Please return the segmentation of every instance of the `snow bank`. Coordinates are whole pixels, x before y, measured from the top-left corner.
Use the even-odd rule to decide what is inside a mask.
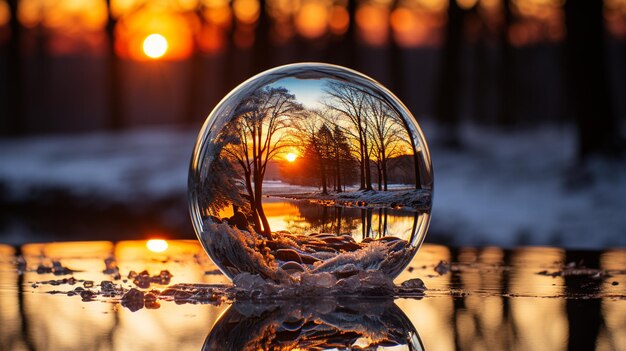
[[[426,240],[455,245],[496,245],[508,247],[519,245],[556,245],[571,248],[596,248],[626,246],[626,162],[593,161],[584,169],[575,168],[575,131],[570,128],[544,127],[528,131],[509,133],[473,127],[463,129],[462,136],[466,149],[456,151],[437,147],[435,129],[424,126],[430,142],[435,178],[435,189],[433,199],[433,220]],[[172,129],[131,131],[117,134],[95,134],[0,140],[0,170],[1,198],[33,199],[33,189],[57,189],[85,196],[124,201],[149,201],[173,194],[184,199],[186,191],[188,163],[197,132]],[[282,184],[275,182],[267,189],[280,194]]]
[[[77,196],[100,197],[117,201],[135,201],[140,196],[147,201],[175,194],[182,194],[186,192],[189,161],[197,132],[173,129],[156,129],[123,132],[114,134],[102,133],[60,136],[31,137],[20,139],[0,139],[0,184],[3,183],[8,193],[3,194],[5,198],[24,199],[32,195],[33,190],[48,189],[60,189]]]
[[[585,168],[577,168],[575,164],[575,131],[570,128],[545,127],[535,130],[511,133],[466,127],[462,134],[466,150],[454,151],[435,147],[431,149],[435,178],[435,186],[431,235],[425,239],[433,241],[440,234],[441,241],[454,245],[497,245],[507,247],[522,245],[552,245],[570,248],[596,248],[626,246],[626,215],[626,163],[595,159]]]
[[[431,205],[432,193],[426,190],[406,189],[401,190],[380,191],[372,190],[363,190],[349,191],[338,193],[332,192],[327,194],[323,194],[319,192],[312,192],[295,194],[293,193],[274,194],[274,196],[296,199],[309,200],[315,202],[321,202],[327,205],[332,205],[336,204],[344,206],[378,206],[398,208],[429,210]]]

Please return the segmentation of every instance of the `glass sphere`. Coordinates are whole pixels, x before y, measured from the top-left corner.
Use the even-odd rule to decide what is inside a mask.
[[[347,68],[321,63],[302,63],[278,67],[259,74],[244,82],[227,95],[208,116],[199,134],[192,156],[189,175],[189,205],[194,228],[203,247],[222,272],[230,278],[245,272],[278,282],[286,278],[297,282],[302,276],[321,274],[326,279],[331,275],[338,280],[375,269],[393,279],[407,266],[423,241],[429,224],[433,185],[433,175],[428,147],[417,121],[397,97],[373,79]]]
[[[305,300],[286,300],[274,303],[236,302],[222,314],[205,340],[202,350],[217,350],[222,349],[243,351],[270,350],[390,350],[407,350],[422,351],[424,347],[417,330],[401,309],[389,300],[364,299],[354,300],[313,300],[309,301]]]

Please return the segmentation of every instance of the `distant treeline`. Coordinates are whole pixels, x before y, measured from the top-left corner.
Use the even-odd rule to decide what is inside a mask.
[[[323,180],[320,175],[318,163],[312,161],[309,155],[305,155],[300,162],[293,164],[279,163],[280,180],[290,184],[298,185],[323,187]],[[415,183],[415,174],[413,170],[413,163],[412,156],[406,155],[402,155],[389,159],[388,184],[397,184],[410,185]],[[354,186],[359,184],[358,175],[358,163],[353,158],[352,162],[344,162],[338,173],[337,168],[330,168],[330,179],[327,184],[329,189],[336,191],[344,191],[346,186]],[[383,184],[381,173],[379,173],[375,162],[370,162],[370,168],[373,173],[373,180],[374,188],[378,190],[382,190]],[[337,177],[341,179],[341,184],[336,181]]]
[[[339,64],[364,72],[391,88],[419,118],[432,118],[445,127],[446,145],[460,146],[458,126],[467,120],[509,128],[543,122],[569,122],[578,126],[580,156],[619,149],[619,126],[626,114],[626,45],[614,30],[626,22],[618,11],[604,6],[607,1],[575,1],[535,4],[543,15],[534,17],[524,12],[526,1],[501,0],[495,8],[492,1],[452,1],[435,12],[417,11],[403,2],[395,1],[374,9],[369,1],[336,2],[330,14],[343,13],[346,20],[340,30],[330,24],[315,33],[293,29],[315,19],[304,14],[292,14],[283,22],[276,21],[276,1],[260,0],[250,23],[243,23],[231,2],[225,2],[226,13],[232,14],[217,32],[210,21],[218,11],[199,1],[197,8],[168,9],[187,18],[197,18],[200,30],[191,37],[193,50],[186,58],[176,61],[134,61],[116,56],[117,28],[133,16],[150,10],[152,2],[145,2],[126,14],[112,15],[110,1],[106,1],[108,15],[97,41],[99,54],[84,55],[82,51],[60,55],[51,49],[65,47],[63,35],[47,27],[44,20],[24,26],[19,20],[19,0],[9,0],[9,21],[0,30],[0,133],[11,136],[56,132],[60,133],[107,129],[118,130],[140,126],[172,123],[197,126],[224,95],[239,83],[254,74],[274,66],[299,61],[320,61]],[[375,30],[369,28],[364,13],[379,16],[384,26]],[[42,6],[39,15],[44,17],[55,6]],[[213,51],[205,51],[207,42]]]

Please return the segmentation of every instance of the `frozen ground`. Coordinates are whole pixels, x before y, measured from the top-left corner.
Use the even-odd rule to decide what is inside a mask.
[[[511,246],[528,244],[539,245],[556,245],[571,248],[599,248],[613,246],[626,246],[626,165],[623,161],[593,160],[584,168],[575,167],[575,138],[573,129],[550,127],[545,127],[539,130],[510,133],[495,132],[476,128],[465,128],[462,134],[468,148],[461,152],[452,152],[438,149],[431,150],[435,173],[435,186],[432,228],[449,234],[455,244],[470,245],[474,244]]]
[[[0,139],[0,181],[7,188],[3,197],[13,199],[23,199],[34,195],[34,189],[49,188],[65,189],[74,195],[81,196],[103,197],[116,201],[134,201],[138,196],[146,201],[186,191],[189,161],[197,133],[173,129],[131,131],[117,134],[98,133],[62,136],[36,137],[12,140]]]
[[[626,245],[626,162],[592,161],[585,170],[574,166],[574,131],[567,128],[545,127],[537,130],[509,133],[492,131],[481,128],[464,128],[463,135],[465,149],[456,151],[439,148],[431,130],[425,131],[430,142],[435,175],[433,220],[427,240],[456,245],[497,245],[509,247],[520,245],[557,245],[572,248],[597,248]],[[66,192],[78,197],[148,206],[152,201],[173,196],[185,197],[188,163],[197,132],[173,129],[131,131],[113,135],[104,133],[70,136],[38,137],[13,140],[0,140],[0,200],[3,204],[36,202],[38,194],[47,189]],[[268,184],[270,192],[284,192],[279,182]]]

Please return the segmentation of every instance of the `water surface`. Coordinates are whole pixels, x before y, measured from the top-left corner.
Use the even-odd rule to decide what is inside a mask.
[[[384,336],[390,340],[410,340],[389,350],[427,349],[431,350],[623,350],[626,346],[626,249],[617,249],[600,252],[578,252],[549,247],[538,247],[503,250],[496,247],[451,249],[445,246],[425,244],[396,282],[418,277],[422,279],[428,288],[423,298],[407,298],[391,300],[357,301],[356,311],[365,306],[369,312],[367,320],[354,319],[350,329],[376,331],[375,326],[395,325],[400,333]],[[309,327],[297,324],[321,312],[326,322],[335,321],[337,326],[346,328],[344,310],[336,306],[355,306],[342,301],[324,305],[322,301],[285,310],[270,308],[268,302],[231,307],[231,301],[214,304],[180,304],[162,300],[158,309],[141,309],[135,312],[121,306],[118,300],[100,297],[91,302],[83,302],[80,297],[47,293],[54,290],[69,291],[82,284],[54,286],[40,282],[71,277],[95,281],[112,280],[112,275],[103,273],[106,258],[114,258],[123,278],[132,270],[139,272],[145,269],[154,275],[167,268],[174,276],[169,285],[181,283],[228,284],[228,280],[219,273],[196,241],[170,241],[167,249],[161,253],[150,251],[144,241],[74,242],[24,245],[18,248],[0,244],[0,350],[105,350],[154,349],[201,350],[213,340],[228,341],[228,333],[218,332],[227,323],[248,323],[252,326],[283,326],[273,334],[262,334],[277,342],[303,342],[304,335],[312,336]],[[59,260],[62,265],[76,271],[70,275],[37,274],[38,265],[50,266],[53,260]],[[24,274],[18,274],[18,254],[23,255],[27,264]],[[354,336],[349,333],[339,333],[343,338],[331,340],[340,343]],[[131,281],[119,281],[126,288],[136,287]],[[153,284],[149,289],[164,290],[167,286]],[[299,332],[285,333],[286,326]],[[260,327],[250,332],[269,330]],[[318,306],[331,306],[320,311]],[[452,264],[440,265],[441,260]]]

